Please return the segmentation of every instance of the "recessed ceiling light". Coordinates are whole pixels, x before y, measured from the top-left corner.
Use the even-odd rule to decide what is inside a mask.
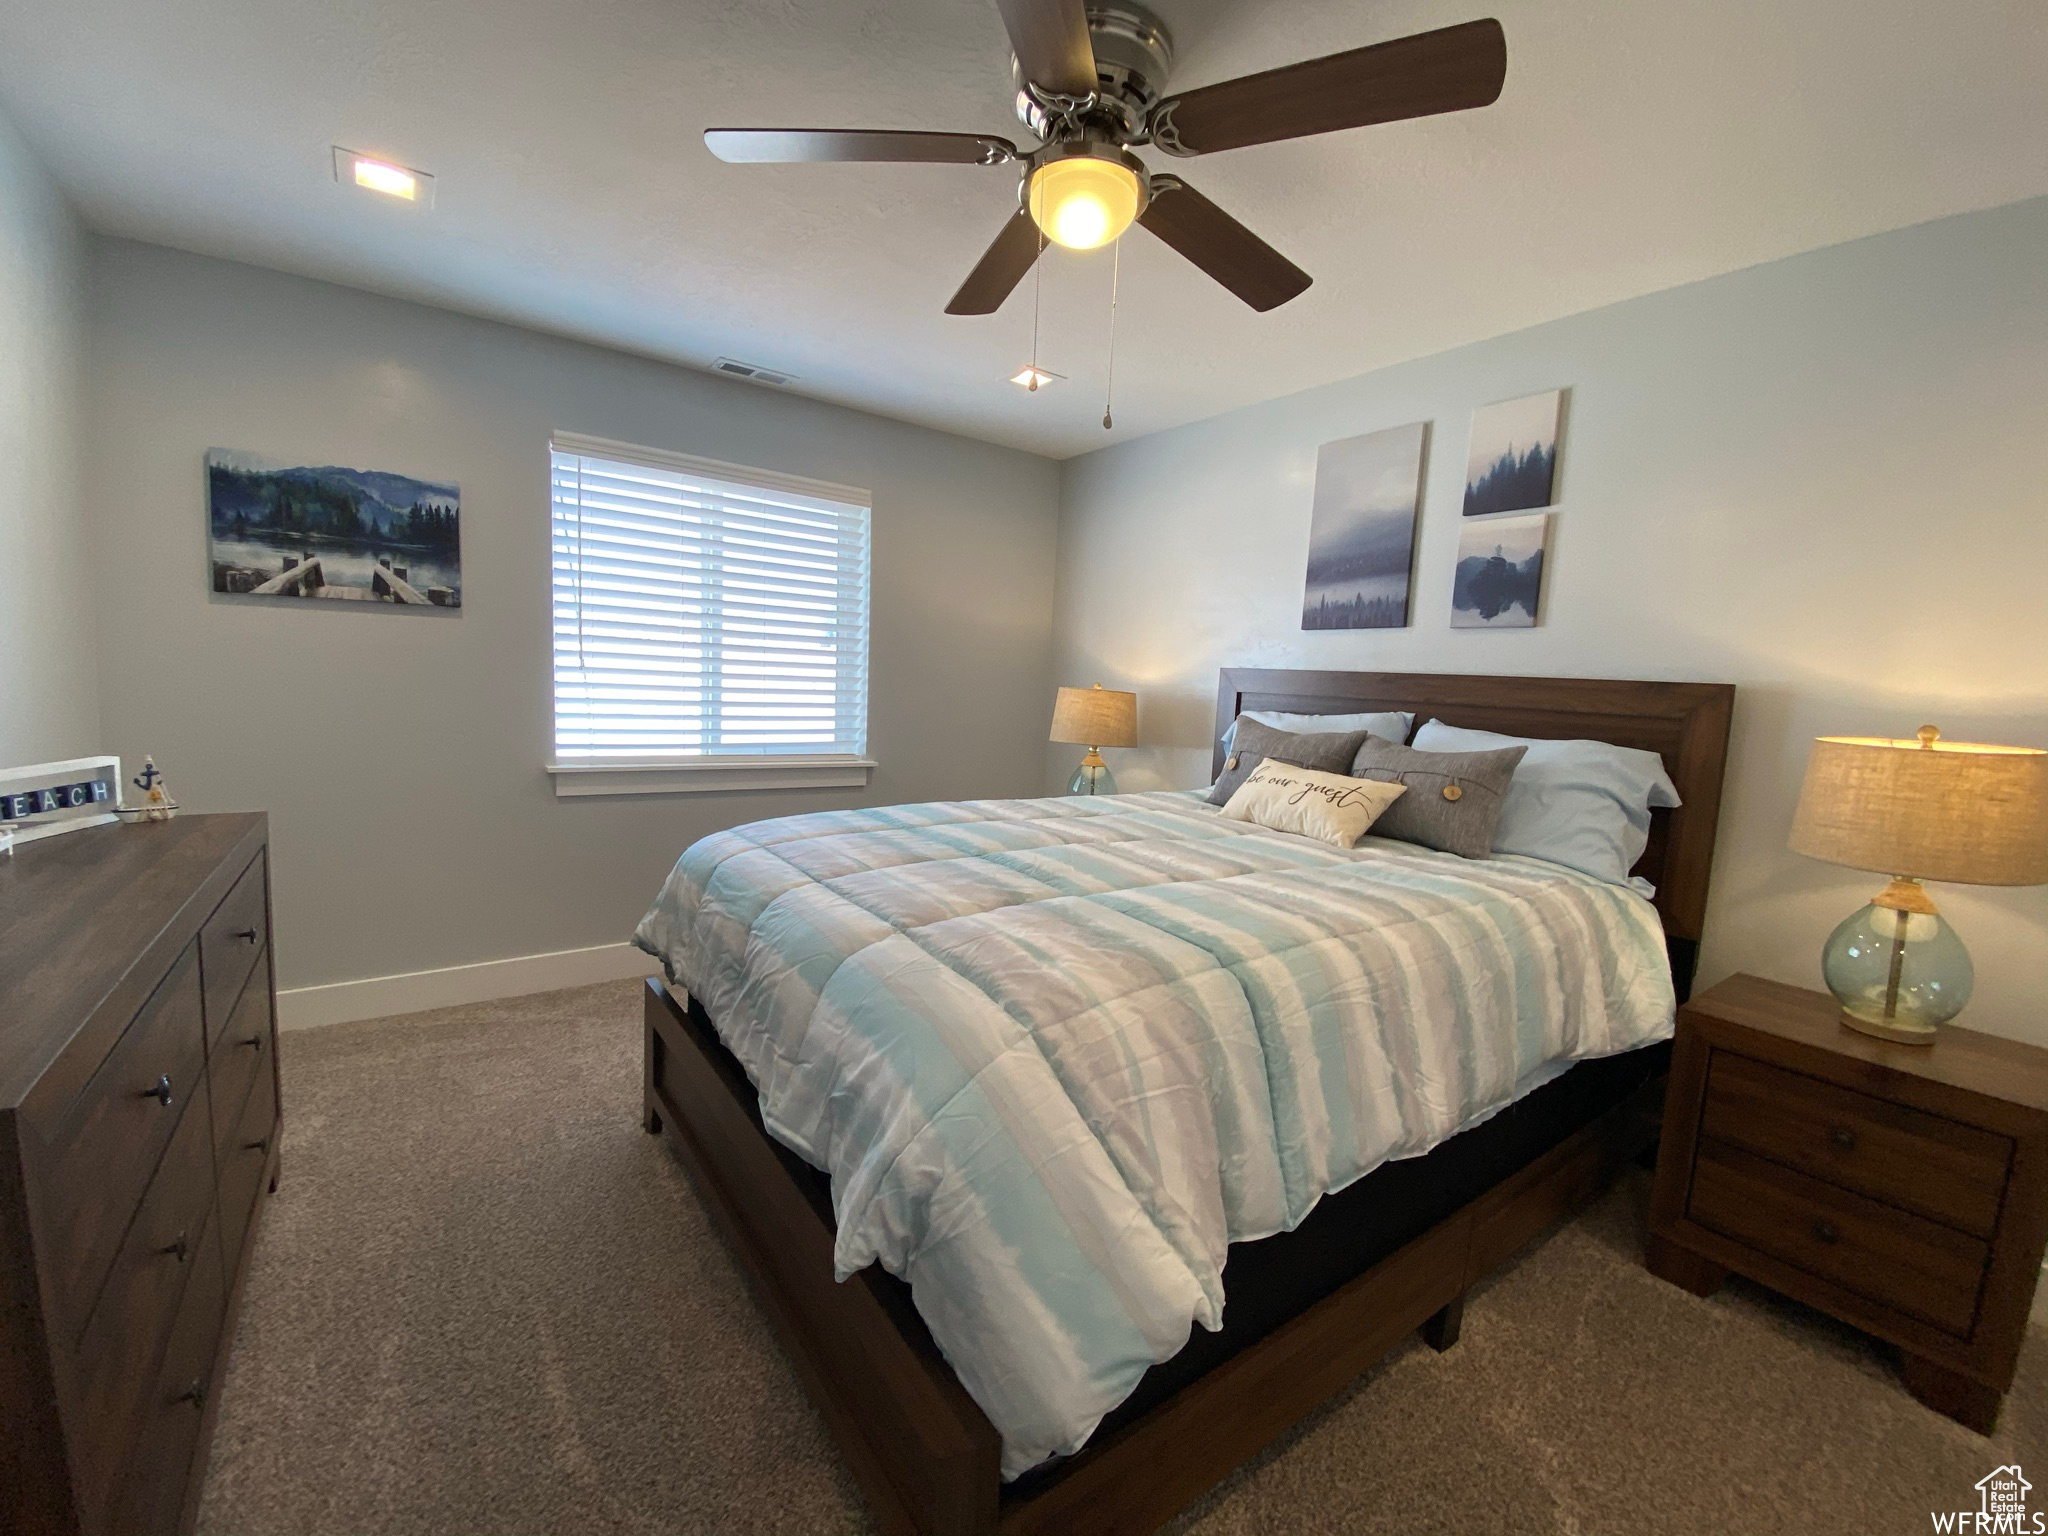
[[[722,356],[714,360],[713,366],[715,370],[732,376],[779,387],[785,386],[796,380],[796,376],[785,372]]]
[[[423,207],[432,206],[436,178],[430,174],[336,145],[333,151],[335,176],[338,181]]]
[[[1010,378],[1011,382],[1034,392],[1041,387],[1054,381],[1064,379],[1065,376],[1040,368],[1035,365],[1028,365]]]

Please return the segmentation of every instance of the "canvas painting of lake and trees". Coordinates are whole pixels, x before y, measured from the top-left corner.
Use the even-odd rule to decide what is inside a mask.
[[[1535,626],[1539,617],[1550,514],[1539,514],[1462,524],[1452,603],[1452,628],[1514,628]]]
[[[220,595],[356,601],[455,610],[462,605],[459,486],[389,472],[329,466],[289,466],[238,451],[212,449],[206,454],[212,587]]]
[[[1303,630],[1402,627],[1409,623],[1409,599],[1427,423],[1416,423],[1322,445],[1318,452],[1302,623]]]
[[[1563,390],[1555,390],[1478,408],[1474,411],[1463,514],[1469,517],[1546,507],[1553,503],[1559,421]]]

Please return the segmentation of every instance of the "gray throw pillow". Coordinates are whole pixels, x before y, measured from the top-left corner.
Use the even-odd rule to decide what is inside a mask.
[[[1369,736],[1356,752],[1349,771],[1351,776],[1405,784],[1408,790],[1370,827],[1373,834],[1471,858],[1488,856],[1510,782],[1526,748],[1451,753],[1421,751]]]
[[[1335,733],[1293,734],[1241,716],[1226,763],[1208,798],[1211,805],[1223,805],[1267,756],[1296,766],[1339,774],[1350,774],[1355,754],[1370,737],[1367,731]]]

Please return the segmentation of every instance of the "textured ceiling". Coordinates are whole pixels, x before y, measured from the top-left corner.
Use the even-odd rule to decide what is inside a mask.
[[[1071,378],[1032,396],[1005,381],[1030,354],[1034,288],[1028,280],[995,317],[947,318],[941,308],[1013,204],[1013,171],[937,166],[724,166],[698,139],[707,125],[927,127],[1021,135],[1007,111],[1007,44],[989,0],[467,0],[0,0],[0,100],[94,228],[469,310],[694,365],[727,354],[799,375],[800,392],[1059,456],[1631,296],[1885,229],[2048,192],[2048,7],[2035,0],[1403,0],[1156,0],[1176,39],[1182,88],[1485,14],[1499,15],[1510,40],[1507,89],[1492,109],[1171,163],[1313,275],[1316,286],[1284,309],[1257,316],[1139,230],[1124,242],[1113,434],[1101,430],[1110,255],[1054,252],[1043,277],[1040,361]],[[433,171],[441,180],[432,212],[413,211],[334,184],[328,146],[338,142]]]

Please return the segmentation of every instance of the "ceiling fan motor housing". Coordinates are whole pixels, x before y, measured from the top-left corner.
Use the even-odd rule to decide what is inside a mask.
[[[1031,87],[1013,57],[1012,68],[1016,116],[1033,135],[1048,142],[1089,126],[1118,144],[1140,140],[1147,115],[1162,95],[1172,61],[1172,41],[1163,23],[1139,5],[1120,3],[1086,6],[1085,13],[1097,71],[1097,89],[1094,101],[1073,111],[1060,111],[1069,101]]]

